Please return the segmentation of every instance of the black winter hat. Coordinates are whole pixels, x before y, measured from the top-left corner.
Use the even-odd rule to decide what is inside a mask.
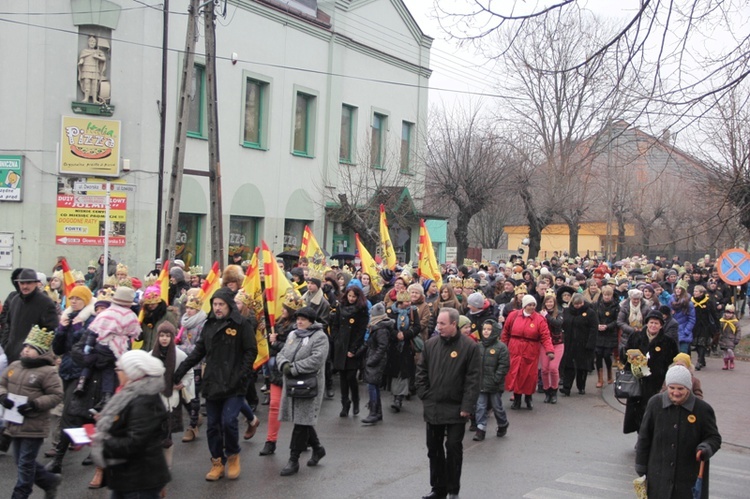
[[[645,324],[646,322],[647,324],[650,319],[657,319],[662,325],[662,327],[665,323],[665,320],[661,312],[657,310],[651,310],[646,316],[644,320]]]
[[[294,315],[295,320],[298,317],[302,317],[306,318],[312,322],[316,322],[317,316],[315,310],[308,306],[305,306],[296,311]]]

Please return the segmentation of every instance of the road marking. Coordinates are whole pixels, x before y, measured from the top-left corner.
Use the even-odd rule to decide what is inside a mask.
[[[613,492],[621,492],[625,490],[632,489],[632,479],[628,480],[614,479],[613,478],[580,473],[568,473],[556,479],[557,482],[593,488]]]
[[[524,495],[523,498],[532,499],[555,499],[559,498],[574,499],[604,499],[604,498],[597,496],[584,495],[582,494],[561,490],[542,487],[534,490]]]

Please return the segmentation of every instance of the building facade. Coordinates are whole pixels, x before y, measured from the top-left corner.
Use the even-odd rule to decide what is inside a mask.
[[[421,208],[424,168],[420,161],[426,118],[431,38],[423,34],[401,0],[229,0],[216,25],[217,82],[225,256],[238,252],[246,258],[263,239],[276,252],[299,247],[304,226],[309,225],[326,249],[353,248],[353,236],[327,219],[325,207],[341,194],[358,188],[363,200],[379,186],[407,186],[417,209]],[[83,268],[102,252],[103,208],[99,176],[107,157],[115,168],[113,182],[128,184],[114,189],[110,203],[110,249],[115,260],[127,262],[135,276],[152,269],[157,246],[158,196],[166,201],[173,150],[189,1],[170,1],[167,67],[165,167],[163,191],[159,190],[162,10],[129,0],[11,2],[0,37],[0,45],[14,49],[3,51],[0,61],[15,77],[0,79],[0,106],[6,119],[0,139],[0,165],[16,165],[18,201],[0,197],[0,240],[11,248],[0,274],[0,291],[8,292],[11,268],[25,265],[48,273],[57,255],[66,255],[73,268]],[[210,267],[209,196],[204,30],[201,16],[189,95],[190,117],[188,121],[183,180],[176,254],[189,264]],[[61,171],[61,167],[82,160],[88,166]],[[417,236],[411,236],[406,254],[415,251]],[[116,148],[103,147],[105,141],[116,142]],[[376,178],[372,186],[362,179]],[[73,139],[70,130],[81,130]]]

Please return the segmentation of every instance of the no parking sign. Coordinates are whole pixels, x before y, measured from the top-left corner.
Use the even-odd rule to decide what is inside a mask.
[[[728,284],[734,286],[739,286],[750,281],[750,253],[740,248],[733,248],[722,253],[717,263],[718,272],[723,281]]]

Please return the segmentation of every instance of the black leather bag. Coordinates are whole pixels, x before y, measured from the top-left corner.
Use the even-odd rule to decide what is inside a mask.
[[[293,377],[287,377],[286,392],[288,397],[304,399],[315,398],[318,394],[318,390],[317,373],[308,373]]]
[[[641,398],[642,394],[640,380],[630,371],[620,370],[616,372],[616,376],[614,388],[615,398],[632,399],[636,399]]]

